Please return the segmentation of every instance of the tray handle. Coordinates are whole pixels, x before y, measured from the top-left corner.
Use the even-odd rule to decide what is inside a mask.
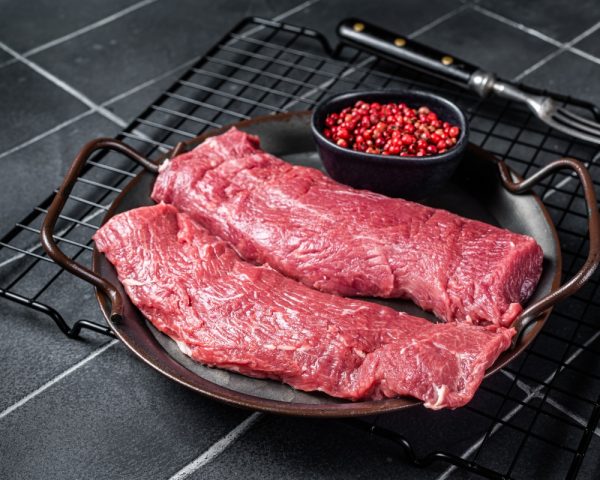
[[[111,319],[117,321],[121,319],[123,302],[121,296],[115,286],[95,273],[90,269],[76,262],[65,254],[62,251],[53,237],[56,223],[78,178],[82,172],[90,156],[101,150],[111,150],[125,155],[151,172],[158,172],[159,165],[151,161],[124,143],[115,139],[105,138],[98,138],[86,144],[78,154],[66,175],[48,210],[41,229],[41,242],[48,255],[59,265],[71,273],[93,285],[105,293],[111,301]],[[170,156],[174,156],[181,148],[181,144],[176,147]]]
[[[573,170],[581,182],[587,209],[588,220],[589,252],[586,260],[581,268],[572,278],[555,290],[525,309],[518,318],[516,325],[517,331],[521,332],[538,318],[541,313],[559,302],[572,295],[582,287],[595,271],[600,261],[600,227],[599,212],[593,182],[588,170],[582,162],[569,158],[562,158],[547,165],[531,176],[522,180],[514,181],[512,176],[506,164],[502,161],[497,162],[502,182],[509,191],[516,194],[526,193],[542,180],[557,171],[568,169]]]

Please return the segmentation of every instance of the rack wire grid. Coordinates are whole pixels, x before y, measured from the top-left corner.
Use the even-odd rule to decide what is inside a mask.
[[[470,119],[472,141],[502,158],[520,175],[527,176],[557,157],[573,156],[586,162],[598,187],[597,149],[551,130],[538,121],[524,106],[499,99],[482,100],[447,83],[403,69],[348,47],[338,47],[334,52],[322,34],[303,28],[252,17],[241,22],[117,137],[155,160],[180,141],[195,137],[203,131],[259,115],[309,109],[327,94],[356,89],[424,88],[435,91],[459,103]],[[407,461],[436,470],[462,478],[474,473],[490,478],[575,478],[581,469],[591,442],[599,442],[597,427],[600,414],[599,338],[600,332],[598,285],[598,274],[572,298],[557,307],[536,341],[512,364],[484,382],[472,403],[458,411],[433,413],[414,409],[399,420],[392,415],[349,422],[387,443],[393,442]],[[38,240],[40,224],[52,199],[52,194],[0,240],[1,296],[47,314],[68,337],[77,338],[83,328],[112,336],[108,326],[86,320],[65,319],[52,305],[52,289],[65,289],[66,282],[58,282],[64,272],[45,255]],[[66,253],[77,260],[90,263],[91,235],[96,230],[111,202],[140,168],[130,161],[111,152],[95,156],[78,180],[57,229],[57,237]],[[587,252],[586,210],[580,185],[571,175],[556,174],[537,190],[548,208],[559,232],[563,256],[563,279],[572,275],[583,262]],[[564,102],[580,106],[576,99],[562,98]],[[533,455],[545,461],[531,463]]]

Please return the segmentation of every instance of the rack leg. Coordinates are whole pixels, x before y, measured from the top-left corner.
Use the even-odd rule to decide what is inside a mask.
[[[115,334],[109,327],[84,319],[78,320],[70,327],[59,312],[52,308],[46,305],[6,290],[0,287],[0,296],[43,313],[50,317],[64,334],[71,339],[81,339],[80,334],[82,330],[90,330],[112,338],[116,338]]]

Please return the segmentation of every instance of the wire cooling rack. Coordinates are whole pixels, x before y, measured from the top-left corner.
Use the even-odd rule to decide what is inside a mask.
[[[241,22],[117,137],[151,158],[158,158],[178,143],[210,129],[259,115],[312,108],[324,95],[355,89],[425,88],[442,94],[459,103],[470,119],[472,141],[506,160],[512,168],[525,177],[559,156],[573,156],[587,163],[598,187],[600,178],[595,149],[551,130],[536,120],[524,106],[497,99],[482,100],[440,81],[404,70],[345,46],[333,50],[319,33],[298,27],[255,18]],[[557,307],[534,344],[505,370],[485,381],[472,403],[458,411],[433,413],[414,409],[400,416],[390,415],[348,422],[398,446],[406,460],[424,468],[425,478],[465,477],[475,473],[490,478],[575,478],[583,467],[590,479],[600,475],[596,462],[585,457],[591,442],[598,441],[597,425],[600,415],[599,337],[600,333],[598,286],[598,274],[578,294]],[[85,329],[112,336],[110,329],[101,323],[64,318],[51,302],[53,289],[66,287],[59,281],[64,273],[41,249],[38,238],[40,224],[52,199],[52,194],[0,240],[1,296],[47,314],[68,337],[76,338]],[[57,228],[57,238],[68,255],[84,262],[90,260],[91,236],[114,198],[137,172],[139,168],[116,154],[108,153],[96,156],[78,180]],[[538,190],[555,221],[562,245],[564,279],[573,274],[583,262],[588,249],[585,204],[578,182],[569,175],[558,174],[546,181]],[[577,100],[562,97],[562,101],[582,106]]]

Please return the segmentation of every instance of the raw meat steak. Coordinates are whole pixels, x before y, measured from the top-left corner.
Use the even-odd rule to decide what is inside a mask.
[[[157,328],[175,340],[183,351],[197,361],[256,377],[280,380],[298,389],[309,391],[319,390],[334,396],[354,400],[409,395],[423,400],[428,408],[461,407],[472,398],[484,375],[485,371],[510,344],[514,330],[494,326],[484,327],[458,323],[436,324],[375,304],[320,292],[286,277],[267,266],[256,266],[242,260],[227,243],[213,236],[186,215],[177,212],[174,207],[163,204],[129,211],[113,218],[95,234],[96,245],[116,268],[119,278],[132,301]]]
[[[534,239],[434,208],[340,185],[316,169],[291,165],[259,149],[258,138],[232,128],[222,135],[210,138],[192,151],[179,156],[163,166],[154,186],[153,198],[173,205],[231,244],[244,259],[262,264],[266,263],[282,273],[317,289],[342,295],[409,298],[424,309],[447,321],[454,320],[510,326],[522,310],[521,304],[532,294],[541,274],[543,252]]]

